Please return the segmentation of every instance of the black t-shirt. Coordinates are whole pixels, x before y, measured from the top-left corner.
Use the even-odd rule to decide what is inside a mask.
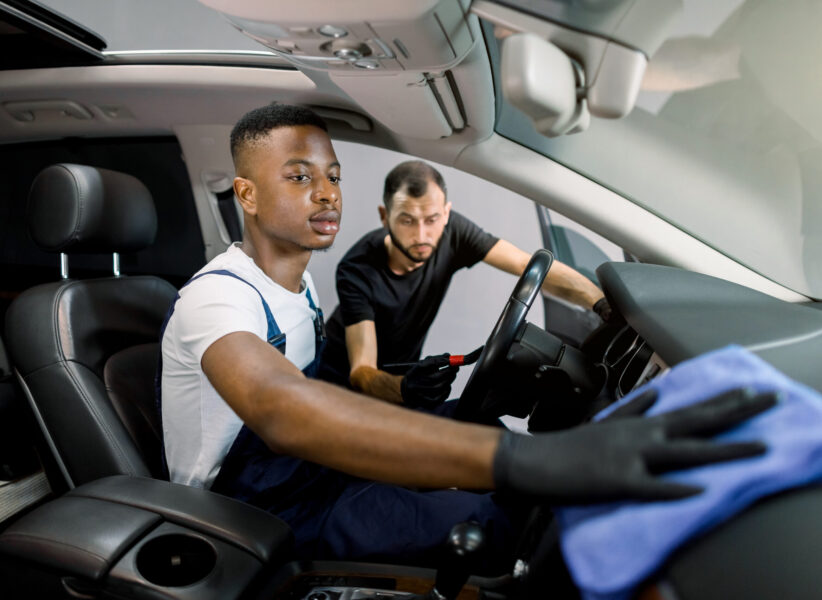
[[[345,327],[366,320],[375,321],[378,350],[378,366],[394,362],[418,361],[426,334],[437,313],[454,273],[460,269],[470,267],[482,260],[498,239],[453,210],[438,246],[429,259],[419,268],[405,275],[397,275],[388,268],[388,257],[384,241],[388,230],[380,228],[365,235],[347,252],[337,267],[336,283],[340,304],[328,321],[328,341],[322,358],[328,370],[336,372],[338,377],[322,377],[342,383],[347,382],[349,370],[344,331]]]

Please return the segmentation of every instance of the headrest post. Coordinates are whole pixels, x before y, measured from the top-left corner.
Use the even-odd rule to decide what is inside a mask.
[[[69,272],[68,255],[64,253],[60,253],[60,267],[61,279],[65,280],[69,278]]]
[[[120,269],[120,258],[119,253],[115,252],[112,254],[113,260],[112,264],[114,277],[120,277],[121,274]]]

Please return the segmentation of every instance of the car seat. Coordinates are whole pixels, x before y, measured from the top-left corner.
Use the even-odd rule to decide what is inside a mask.
[[[142,183],[130,175],[94,167],[66,163],[49,166],[36,176],[29,195],[27,213],[29,232],[40,249],[60,254],[64,279],[28,289],[12,302],[6,314],[6,342],[23,388],[68,488],[113,474],[160,477],[160,431],[154,406],[154,377],[159,349],[159,332],[164,317],[176,294],[174,286],[155,276],[120,276],[119,253],[139,251],[153,242],[157,228],[157,216],[150,193]],[[69,280],[66,265],[70,253],[111,253],[115,272],[111,277],[84,280]]]

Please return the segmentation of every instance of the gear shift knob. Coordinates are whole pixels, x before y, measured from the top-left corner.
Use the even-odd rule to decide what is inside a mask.
[[[462,589],[476,563],[476,559],[484,547],[485,541],[485,535],[481,526],[475,522],[459,523],[453,527],[446,541],[446,558],[443,565],[438,569],[434,587],[428,595],[428,600],[454,600]]]

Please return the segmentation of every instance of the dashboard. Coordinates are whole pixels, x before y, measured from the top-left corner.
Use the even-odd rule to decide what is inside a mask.
[[[605,263],[597,269],[597,275],[611,306],[623,316],[626,324],[610,341],[602,358],[617,379],[616,395],[623,395],[670,367],[703,353],[734,343],[747,348],[792,378],[822,392],[822,370],[818,366],[822,350],[822,311],[809,306],[790,303],[724,280],[676,268],[636,263]]]

